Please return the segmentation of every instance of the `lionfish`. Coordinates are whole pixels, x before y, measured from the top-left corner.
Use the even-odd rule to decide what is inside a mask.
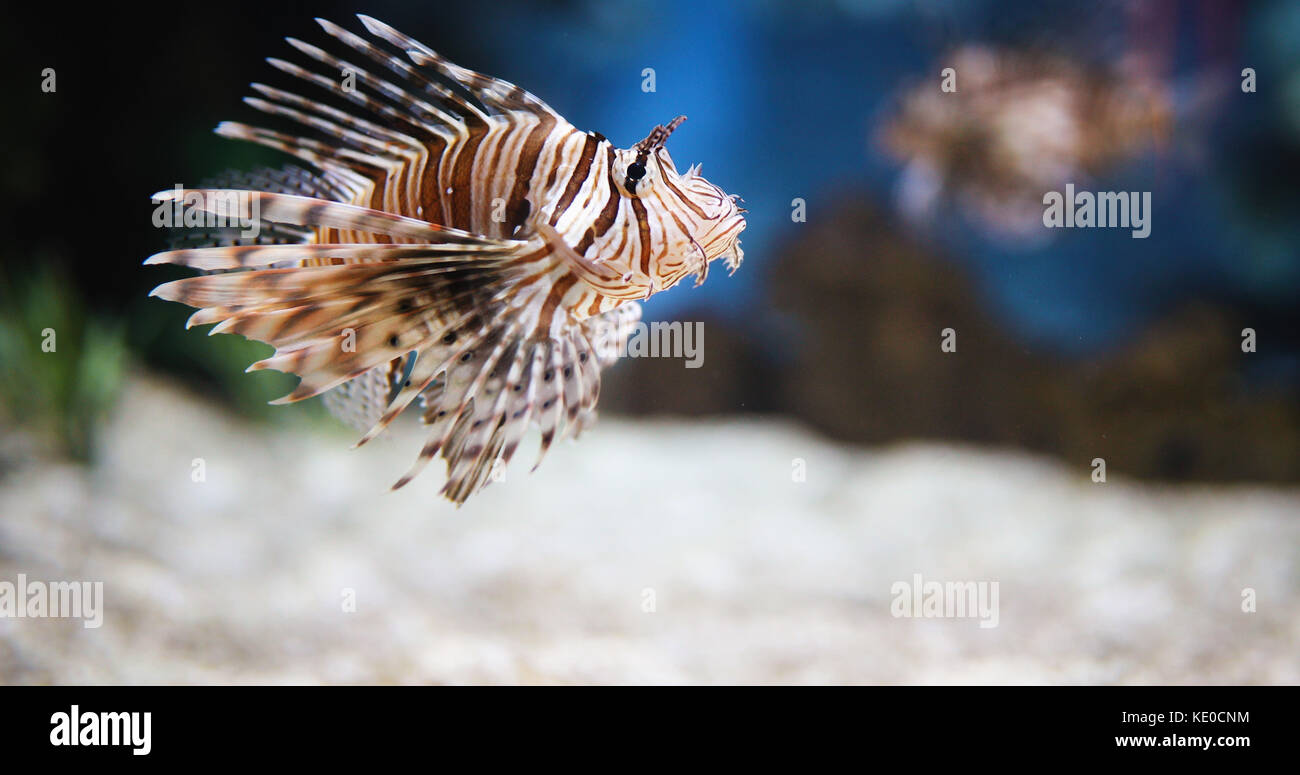
[[[1023,238],[1040,227],[1044,192],[1101,175],[1150,146],[1161,146],[1168,136],[1173,116],[1172,95],[1161,82],[1149,76],[1133,61],[1116,68],[1089,68],[1050,54],[969,45],[954,50],[945,62],[955,71],[956,91],[943,92],[936,78],[900,94],[897,109],[884,125],[880,138],[890,154],[907,164],[898,189],[903,212],[914,217],[927,214],[944,193],[952,196],[994,234]]]
[[[694,274],[698,286],[718,258],[734,273],[743,259],[738,237],[746,222],[734,198],[700,176],[699,165],[679,174],[664,144],[685,116],[657,127],[629,149],[617,148],[599,133],[579,131],[540,99],[513,84],[463,68],[378,20],[360,14],[365,36],[317,18],[326,34],[356,55],[348,60],[291,37],[285,40],[314,66],[270,58],[270,65],[348,106],[339,107],[255,82],[248,106],[302,126],[296,134],[225,121],[216,133],[283,151],[300,164],[234,176],[223,185],[155,193],[155,202],[179,201],[209,215],[235,202],[239,216],[260,226],[252,240],[230,227],[191,235],[183,246],[150,257],[145,264],[180,264],[210,273],[161,284],[150,294],[198,308],[186,326],[217,323],[210,333],[236,333],[274,346],[274,354],[249,366],[299,375],[297,389],[272,403],[294,402],[321,394],[332,412],[366,430],[357,447],[374,438],[417,399],[429,434],[412,468],[393,487],[402,487],[440,453],[449,468],[442,494],[459,505],[490,481],[494,466],[508,464],[528,429],[540,428],[539,464],[554,440],[576,434],[594,419],[602,369],[612,365],[641,314],[638,302]]]

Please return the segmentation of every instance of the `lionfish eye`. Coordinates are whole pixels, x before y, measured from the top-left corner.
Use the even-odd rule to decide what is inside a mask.
[[[627,167],[627,178],[634,181],[640,181],[646,174],[646,169],[643,163],[638,162],[634,162]]]

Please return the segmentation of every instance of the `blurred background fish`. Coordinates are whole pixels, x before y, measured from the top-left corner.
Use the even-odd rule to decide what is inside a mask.
[[[932,216],[942,193],[956,198],[993,231],[1024,237],[1047,235],[1042,224],[1044,192],[1063,190],[1067,183],[1083,186],[1139,154],[1167,144],[1173,121],[1171,95],[1166,85],[1145,75],[1132,63],[1128,68],[1086,67],[1058,55],[967,45],[939,58],[948,76],[923,79],[900,96],[898,111],[882,128],[881,139],[887,151],[906,164],[899,186],[899,203],[914,220]]]

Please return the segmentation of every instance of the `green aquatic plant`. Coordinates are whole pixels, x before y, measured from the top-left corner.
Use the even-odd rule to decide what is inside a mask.
[[[125,328],[121,321],[88,312],[73,284],[55,269],[41,268],[22,278],[0,275],[0,432],[24,431],[61,454],[84,461],[93,454],[95,434],[119,395],[127,358]]]

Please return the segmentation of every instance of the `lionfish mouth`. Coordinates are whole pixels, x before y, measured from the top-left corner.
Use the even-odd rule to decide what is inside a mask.
[[[739,234],[745,227],[744,217],[736,213],[717,233],[721,236],[709,241],[708,247],[705,251],[708,261],[720,259],[724,261],[729,273],[734,274],[743,261],[743,251],[740,246]]]
[[[745,210],[737,205],[739,197],[725,194],[721,189],[713,186],[720,203],[724,204],[724,212],[719,214],[708,233],[705,241],[707,245],[706,254],[709,261],[720,259],[724,260],[730,274],[734,274],[743,261],[743,251],[740,246],[740,235],[748,225],[744,216]]]
[[[722,253],[719,257],[725,261],[729,274],[734,274],[739,268],[743,261],[743,251],[740,246],[740,242],[738,238],[732,241],[727,250]]]

